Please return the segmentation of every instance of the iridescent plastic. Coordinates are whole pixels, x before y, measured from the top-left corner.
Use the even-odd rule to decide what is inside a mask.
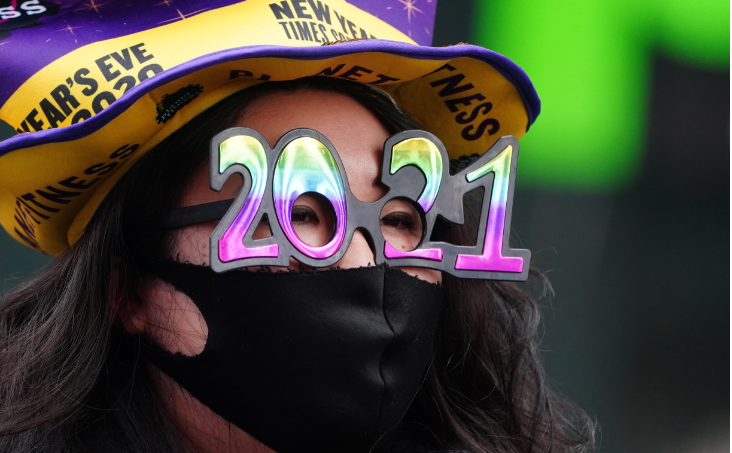
[[[409,165],[413,165],[420,169],[426,178],[426,185],[417,202],[426,214],[433,205],[440,187],[442,178],[443,166],[442,157],[438,148],[434,143],[424,138],[412,138],[400,142],[393,147],[390,173],[394,174],[403,167]]]
[[[273,193],[275,210],[283,231],[292,244],[302,253],[315,259],[324,259],[332,256],[340,249],[345,237],[347,222],[347,204],[343,181],[336,161],[326,146],[315,138],[309,137],[300,137],[288,143],[282,151],[275,167],[273,183]],[[307,192],[315,192],[325,196],[335,209],[336,225],[334,235],[328,243],[322,246],[311,246],[300,239],[296,233],[291,221],[292,208],[298,197]]]
[[[251,177],[251,189],[245,202],[235,219],[219,239],[219,257],[221,261],[226,262],[247,258],[264,257],[278,257],[279,246],[275,244],[249,248],[244,245],[243,240],[261,204],[267,183],[267,157],[263,146],[255,137],[240,135],[226,139],[219,145],[219,171],[222,175],[231,165],[240,164],[247,168]]]
[[[444,254],[444,250],[439,248],[419,249],[407,252],[396,249],[387,241],[385,241],[384,253],[385,257],[390,259],[401,258],[419,258],[437,261],[442,261]]]
[[[504,257],[501,252],[503,244],[510,175],[513,147],[509,145],[497,156],[489,162],[466,175],[467,182],[472,182],[494,171],[494,179],[487,221],[483,251],[482,255],[458,255],[454,269],[506,272],[514,272],[519,273],[523,271],[524,263],[523,257]]]
[[[434,203],[441,184],[443,168],[442,157],[439,150],[433,142],[424,138],[412,138],[397,143],[392,149],[392,156],[390,171],[392,175],[405,166],[412,165],[420,169],[426,178],[426,184],[417,201],[425,213],[431,209]],[[385,240],[384,249],[385,258],[420,258],[438,261],[442,260],[444,253],[443,249],[438,248],[422,249],[411,251],[402,251],[395,248]]]
[[[519,145],[515,137],[502,137],[493,146],[464,169],[452,175],[447,171],[448,155],[439,138],[428,132],[415,130],[397,133],[385,142],[380,181],[389,189],[380,200],[365,202],[358,200],[350,190],[343,164],[337,151],[324,135],[309,129],[295,129],[282,136],[272,149],[260,132],[244,127],[236,127],[221,132],[212,139],[209,172],[212,190],[221,190],[228,179],[235,174],[243,175],[244,184],[210,237],[211,268],[218,273],[249,266],[288,266],[292,259],[312,268],[325,268],[337,265],[348,249],[348,242],[358,229],[372,240],[374,264],[427,268],[449,273],[455,277],[523,281],[528,278],[529,250],[512,249],[507,242]],[[334,216],[333,233],[324,246],[307,245],[296,233],[292,220],[293,207],[300,196],[310,192],[320,194],[332,204]],[[380,225],[380,217],[389,201],[398,199],[413,204],[422,218],[422,236],[416,248],[406,252],[386,241]],[[463,201],[466,194],[479,188],[486,190],[478,230],[478,244],[460,245],[440,241],[434,229],[440,219],[453,224],[461,224],[465,221]],[[186,208],[191,220],[209,218],[219,209],[221,202]],[[253,224],[265,216],[270,220],[271,237],[259,240],[252,239]]]

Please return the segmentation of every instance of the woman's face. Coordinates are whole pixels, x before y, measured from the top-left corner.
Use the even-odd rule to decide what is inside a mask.
[[[338,152],[345,167],[351,190],[355,197],[364,202],[378,201],[388,190],[379,182],[384,142],[390,135],[375,116],[366,108],[348,96],[333,92],[303,89],[295,92],[283,92],[264,96],[251,104],[237,125],[252,128],[262,133],[272,148],[285,133],[297,128],[309,128],[319,132],[329,139]],[[316,246],[324,245],[331,237],[334,221],[331,207],[324,198],[311,194],[304,194],[295,203],[291,221],[297,234],[306,243]],[[385,207],[381,215],[382,232],[391,245],[402,250],[411,250],[419,243],[422,233],[421,217],[412,204],[401,200],[391,200]],[[175,239],[175,249],[179,260],[208,265],[209,237],[217,223],[210,222],[181,229]],[[187,206],[234,198],[242,184],[239,178],[231,177],[219,193],[209,188],[208,168],[202,168],[194,177],[183,199],[182,206]],[[361,232],[357,230],[345,255],[334,267],[348,268],[374,265],[374,255]],[[419,268],[404,268],[406,272],[431,282],[441,282],[441,272]],[[255,231],[252,238],[259,239],[270,235],[268,226],[262,222]],[[290,268],[304,267],[291,258]]]
[[[352,193],[358,200],[371,203],[383,197],[388,190],[379,182],[384,142],[390,135],[370,111],[348,96],[333,92],[303,89],[293,92],[283,92],[264,96],[251,104],[237,124],[260,131],[272,148],[280,137],[292,129],[309,128],[322,133],[336,148],[344,165]],[[137,332],[147,334],[171,352],[180,352],[186,355],[195,355],[204,350],[208,333],[205,321],[192,300],[166,283],[153,279],[145,285],[146,307],[131,324],[137,326]],[[247,451],[252,441],[246,434],[226,423],[161,373],[162,390],[171,404],[170,411],[187,432],[205,444],[218,445],[223,441],[243,446],[230,451]],[[330,239],[333,218],[330,210],[318,196],[305,194],[296,201],[292,220],[297,234],[303,241],[312,245],[322,245]],[[394,247],[407,250],[417,245],[422,235],[421,217],[410,203],[394,200],[386,205],[381,215],[382,233]],[[172,254],[178,261],[207,265],[209,261],[209,238],[217,222],[210,222],[179,229],[174,238]],[[235,198],[241,184],[241,179],[231,177],[219,193],[210,189],[207,165],[196,173],[182,199],[182,207]],[[374,265],[374,255],[362,233],[357,230],[344,256],[334,267],[349,268]],[[432,269],[404,268],[406,272],[429,282],[441,282],[441,272]],[[268,225],[260,224],[253,235],[255,239],[270,236]],[[291,258],[289,268],[297,269],[303,266]]]

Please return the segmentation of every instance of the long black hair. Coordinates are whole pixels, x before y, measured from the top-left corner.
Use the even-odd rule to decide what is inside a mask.
[[[114,311],[133,310],[142,278],[132,260],[133,250],[160,257],[170,256],[171,234],[164,230],[139,226],[159,224],[161,215],[176,207],[192,175],[207,162],[208,144],[215,133],[234,125],[251,102],[267,94],[304,88],[341,92],[357,100],[375,114],[390,133],[420,128],[382,92],[358,83],[317,77],[285,82],[266,83],[235,93],[201,114],[149,151],[112,189],[94,215],[80,239],[37,276],[9,293],[0,303],[0,452],[184,452],[184,435],[167,414],[140,348],[112,319],[126,317]],[[546,386],[535,337],[540,318],[536,301],[513,283],[455,279],[445,275],[444,282],[449,298],[435,346],[435,358],[424,384],[402,424],[418,433],[432,449],[465,450],[475,453],[502,452],[553,452],[590,451],[593,447],[593,424],[582,412],[555,395]],[[474,243],[478,203],[466,202],[466,226],[447,230],[440,239],[457,244]],[[455,172],[469,161],[463,160],[451,163]]]

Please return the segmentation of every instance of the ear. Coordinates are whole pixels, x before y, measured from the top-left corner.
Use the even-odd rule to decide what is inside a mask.
[[[208,327],[199,309],[187,295],[175,289],[171,284],[155,278],[143,282],[141,289],[141,294],[144,299],[144,315],[143,319],[145,332],[155,343],[172,353],[180,353],[186,356],[194,356],[201,353],[205,347],[208,335]]]
[[[144,303],[141,300],[125,277],[120,260],[116,258],[113,264],[110,292],[111,290],[110,307],[114,324],[118,325],[131,334],[141,334],[145,333],[147,324],[147,317]]]
[[[113,267],[111,293],[111,307],[114,323],[132,334],[143,334],[171,353],[179,352],[187,356],[193,356],[201,353],[205,347],[208,335],[208,327],[199,309],[189,297],[176,289],[170,284],[153,277],[145,278],[135,284],[130,284],[120,261],[116,261]]]

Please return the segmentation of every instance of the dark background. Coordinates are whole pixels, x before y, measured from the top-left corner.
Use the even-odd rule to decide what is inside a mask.
[[[729,451],[729,249],[729,129],[729,71],[682,63],[659,52],[653,55],[647,125],[641,171],[627,187],[609,193],[557,190],[547,187],[521,188],[520,172],[514,201],[513,242],[534,252],[533,264],[548,274],[557,296],[543,302],[546,308],[542,336],[545,363],[552,385],[596,418],[600,426],[600,452],[628,452],[713,453]],[[50,259],[17,244],[4,231],[0,232],[0,295],[44,266]],[[471,41],[471,28],[464,25],[473,8],[473,0],[440,0],[433,46]]]
[[[596,418],[600,427],[600,452],[641,452],[706,453],[729,452],[729,371],[730,361],[729,263],[730,71],[681,62],[658,51],[653,54],[648,115],[641,170],[627,188],[604,194],[521,187],[519,170],[513,210],[512,241],[533,251],[533,264],[548,275],[557,295],[551,300],[544,300],[543,348],[546,368],[552,385]],[[473,0],[443,0],[439,3],[433,45],[440,46],[471,41],[472,29],[461,24],[473,13]]]

